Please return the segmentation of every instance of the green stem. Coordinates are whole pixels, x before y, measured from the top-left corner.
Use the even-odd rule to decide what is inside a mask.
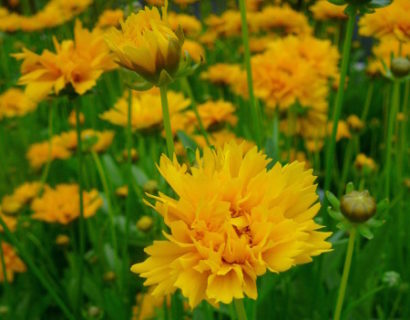
[[[399,106],[400,90],[400,85],[398,81],[394,81],[393,84],[392,102],[391,103],[388,124],[388,129],[386,141],[386,150],[385,173],[386,180],[385,187],[385,197],[388,198],[390,197],[390,184],[391,170],[392,146],[392,142],[394,127]]]
[[[108,186],[108,183],[104,168],[103,167],[99,158],[98,154],[94,152],[92,152],[92,156],[96,165],[97,170],[99,174],[103,187],[106,196],[110,221],[111,235],[115,254],[117,255],[118,251],[117,239],[115,230],[114,219],[114,212],[112,203],[111,194],[110,190]]]
[[[45,183],[46,183],[51,165],[52,159],[52,146],[53,126],[53,111],[54,109],[52,104],[50,105],[49,116],[49,126],[48,130],[49,138],[49,143],[48,158],[46,166],[42,174],[41,181],[41,186],[39,191],[39,195],[41,195],[43,191]]]
[[[363,110],[361,117],[361,121],[364,122],[365,122],[368,114],[372,99],[374,88],[374,81],[370,81],[367,93]]]
[[[348,139],[347,145],[343,162],[343,165],[341,178],[338,191],[338,194],[340,197],[345,187],[346,182],[348,175],[350,166],[352,165],[351,160],[353,147],[353,143],[352,139]]]
[[[75,318],[70,311],[63,301],[59,296],[53,286],[49,281],[35,265],[33,261],[27,252],[22,242],[13,235],[0,215],[0,224],[6,236],[11,243],[17,250],[20,256],[27,265],[29,269],[33,272],[34,276],[39,280],[43,287],[47,290],[51,297],[56,303],[60,308],[64,314],[68,318],[66,319],[74,320]]]
[[[344,265],[342,277],[339,289],[337,301],[335,311],[334,320],[340,320],[341,313],[345,294],[351,265],[354,248],[354,243],[356,235],[356,229],[352,228],[350,232],[348,245],[345,262]]]
[[[332,174],[332,170],[334,167],[332,163],[335,157],[335,152],[336,136],[339,118],[340,118],[343,102],[345,81],[348,69],[349,63],[350,52],[353,34],[354,26],[356,18],[357,8],[352,8],[348,15],[348,21],[346,33],[344,41],[342,61],[340,78],[335,105],[335,109],[333,113],[333,126],[331,135],[328,142],[326,153],[325,181],[324,190],[326,191],[330,189],[330,186]],[[327,201],[326,196],[324,200],[323,208],[327,208]]]
[[[237,318],[239,320],[247,320],[246,312],[244,306],[243,299],[234,299],[233,302],[236,312]]]
[[[11,289],[10,284],[8,280],[7,273],[7,269],[5,261],[4,253],[3,248],[3,243],[1,235],[0,237],[0,254],[2,271],[3,275],[4,293],[8,301],[8,306],[10,311],[13,311],[11,300]],[[10,315],[11,317],[14,315]]]
[[[253,81],[251,61],[251,57],[249,41],[249,34],[247,20],[246,9],[246,5],[245,0],[239,0],[240,10],[241,15],[242,37],[243,44],[244,48],[244,52],[245,64],[247,75],[247,81],[249,94],[249,98],[251,106],[251,115],[253,124],[256,143],[260,147],[262,142],[261,129],[261,119],[260,110],[256,102],[254,94]]]
[[[167,94],[167,86],[163,84],[160,88],[161,100],[163,116],[163,120],[166,137],[166,141],[168,153],[168,156],[172,159],[174,152],[174,148],[173,137],[171,127],[170,117],[169,112]]]
[[[188,80],[186,77],[181,79],[182,85],[184,89],[184,90],[188,95],[191,101],[192,108],[194,112],[198,122],[201,133],[203,135],[206,142],[209,147],[211,145],[208,136],[207,132],[203,124],[202,120],[198,111],[197,104],[190,85]]]
[[[83,157],[82,142],[81,131],[80,110],[80,106],[77,101],[75,104],[76,125],[77,141],[77,148],[78,170],[78,179],[79,201],[80,216],[79,217],[79,259],[78,276],[77,299],[77,303],[76,307],[77,317],[81,316],[81,311],[83,300],[83,292],[82,288],[83,284],[84,266],[85,242],[85,227],[83,195]]]

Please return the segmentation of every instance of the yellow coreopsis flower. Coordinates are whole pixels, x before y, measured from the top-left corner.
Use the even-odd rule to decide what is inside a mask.
[[[166,7],[162,7],[162,16],[156,7],[150,8],[146,7],[144,10],[140,10],[137,14],[131,14],[121,25],[121,30],[112,29],[106,35],[106,41],[108,45],[113,52],[117,63],[126,68],[137,73],[150,82],[157,83],[162,72],[165,71],[172,76],[177,70],[179,65],[181,54],[181,48],[183,39],[173,31],[167,21],[166,12]]]
[[[7,282],[11,283],[14,279],[15,273],[22,273],[26,271],[26,267],[24,263],[18,256],[14,249],[9,244],[2,242],[1,244],[4,257],[5,264],[7,277]],[[4,265],[0,264],[0,282],[4,282],[4,275],[3,266]]]
[[[365,154],[361,153],[357,155],[357,156],[354,163],[355,167],[360,170],[365,170],[374,171],[377,167],[376,163],[375,162],[372,158],[366,156]]]
[[[64,147],[56,144],[51,144],[51,149],[49,141],[44,141],[46,142],[35,143],[30,146],[27,152],[26,156],[29,162],[31,167],[35,169],[39,169],[50,160],[61,159],[59,160],[67,159],[71,157],[71,152]]]
[[[54,189],[50,187],[45,187],[43,195],[33,200],[31,207],[33,213],[32,218],[38,220],[53,223],[67,224],[79,217],[80,213],[78,185],[74,184],[60,184]],[[84,218],[92,217],[102,205],[103,201],[99,195],[97,190],[93,189],[92,191],[83,191]]]
[[[321,227],[313,219],[320,207],[317,198],[315,180],[311,170],[305,171],[302,164],[296,162],[283,167],[278,163],[270,170],[265,169],[270,160],[255,148],[245,153],[242,146],[232,142],[215,150],[205,147],[202,158],[197,152],[197,164],[189,168],[184,164],[179,164],[176,158],[172,161],[165,156],[161,158],[159,169],[161,173],[177,194],[175,198],[161,194],[156,198],[155,210],[162,215],[171,232],[166,235],[167,240],[155,241],[153,245],[145,249],[149,256],[146,261],[134,265],[131,270],[147,279],[145,285],[153,287],[152,295],[163,296],[180,289],[192,308],[196,306],[204,299],[212,303],[229,303],[234,299],[240,299],[246,296],[257,299],[256,279],[268,270],[272,272],[283,272],[298,264],[312,261],[312,257],[330,250],[331,245],[325,240],[331,233],[318,231]]]
[[[320,21],[322,20],[345,19],[347,19],[347,15],[344,12],[346,8],[346,5],[342,6],[337,5],[333,4],[326,0],[319,0],[310,7],[310,11],[312,12],[315,19]]]
[[[37,106],[37,103],[28,97],[22,90],[15,88],[11,88],[6,91],[0,95],[0,120],[3,118],[8,118],[24,116],[27,113],[35,110]]]
[[[207,71],[201,73],[201,78],[209,81],[216,84],[225,85],[231,85],[237,80],[241,73],[241,68],[237,65],[220,63],[208,67]]]
[[[91,129],[87,129],[81,132],[81,136],[83,143],[90,143],[90,150],[98,153],[107,150],[112,143],[114,136],[114,132],[109,130],[103,131],[96,131]],[[71,131],[64,132],[58,135],[53,136],[52,141],[53,145],[59,146],[71,151],[77,149],[77,134],[75,130],[69,130]]]
[[[394,39],[401,42],[410,42],[410,1],[406,0],[394,0],[391,4],[383,8],[377,9],[375,13],[364,15],[359,21],[359,34],[364,36],[375,37],[379,39]]]
[[[13,55],[19,60],[23,60],[21,68],[22,77],[19,79],[19,83],[26,86],[26,94],[37,102],[50,94],[54,94],[58,95],[67,85],[71,85],[76,94],[82,95],[94,86],[97,80],[103,72],[114,69],[116,66],[112,60],[108,48],[103,39],[103,34],[101,30],[95,29],[91,32],[83,28],[80,22],[77,20],[74,31],[74,40],[65,40],[60,45],[54,37],[55,53],[45,50],[40,56],[26,49],[21,53]]]
[[[168,15],[168,22],[173,31],[177,31],[179,27],[181,27],[184,33],[184,35],[188,36],[193,37],[199,34],[202,28],[200,21],[194,16],[189,15],[185,14],[179,14],[172,12],[171,11]]]
[[[182,47],[182,51],[183,51],[185,55],[187,53],[192,59],[194,61],[198,63],[204,60],[205,58],[205,51],[203,47],[197,42],[192,40],[186,39]]]
[[[105,10],[99,17],[97,22],[96,27],[101,28],[109,27],[110,26],[115,26],[113,27],[119,26],[124,17],[124,13],[121,9],[118,9],[114,10]]]
[[[154,88],[148,91],[142,92],[132,91],[132,113],[131,126],[133,130],[138,130],[145,129],[160,125],[163,119],[162,115],[161,100],[158,88]],[[112,109],[102,114],[101,118],[110,122],[116,125],[126,127],[128,120],[128,90],[118,101]],[[183,94],[172,91],[168,91],[168,100],[169,110],[171,115],[187,108],[191,104],[190,100],[185,98]]]
[[[17,219],[14,217],[8,216],[1,212],[1,207],[0,209],[0,216],[2,220],[3,220],[7,227],[11,232],[14,232],[16,230],[17,224]],[[3,226],[0,225],[0,233],[5,231],[3,229]]]

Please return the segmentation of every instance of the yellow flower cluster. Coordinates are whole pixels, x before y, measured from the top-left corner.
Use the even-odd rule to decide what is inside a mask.
[[[131,115],[132,113],[131,125],[133,130],[139,130],[146,129],[161,125],[163,120],[160,94],[158,88],[154,88],[150,90],[141,92],[132,91],[132,108]],[[113,108],[107,111],[100,116],[101,118],[119,126],[126,127],[128,120],[128,102],[129,94],[127,90],[121,99],[120,98]],[[175,91],[167,91],[169,110],[171,115],[179,112],[185,109],[190,105],[191,101],[185,98],[183,94],[174,92]]]
[[[354,163],[355,167],[360,170],[367,170],[372,171],[376,170],[377,166],[375,162],[372,158],[366,156],[365,154],[361,153],[357,155],[357,156]]]
[[[410,42],[410,1],[406,0],[394,0],[391,5],[376,10],[376,12],[372,14],[367,14],[362,17],[359,22],[359,34],[364,36],[375,37],[379,39],[388,39],[403,42]]]
[[[28,113],[35,110],[37,106],[37,102],[34,101],[27,96],[22,90],[15,88],[11,88],[6,91],[0,95],[0,121],[4,118],[10,118],[23,116]]]
[[[6,8],[0,7],[0,31],[13,32],[20,30],[28,32],[40,30],[47,28],[51,28],[63,24],[82,12],[92,3],[92,0],[72,0],[68,1],[64,0],[50,0],[43,9],[32,16],[25,16],[15,13],[9,12]]]
[[[199,116],[201,119],[205,129],[212,131],[213,128],[217,128],[224,123],[228,123],[233,126],[237,123],[237,118],[235,114],[235,108],[233,104],[229,102],[221,100],[216,101],[209,101],[197,106]],[[188,133],[193,133],[195,129],[199,129],[199,125],[195,114],[192,110],[187,112],[175,114],[171,119],[173,133],[175,134],[179,129]]]
[[[346,10],[346,5],[342,6],[337,5],[333,4],[326,0],[319,0],[310,7],[310,11],[313,13],[313,17],[318,21],[326,20],[343,19],[347,19],[347,15],[344,12],[345,8]]]
[[[31,208],[33,212],[32,217],[34,219],[50,223],[68,224],[80,216],[78,184],[60,184],[54,189],[50,187],[46,186],[41,197],[34,199],[31,205]],[[92,217],[102,205],[103,201],[99,195],[97,190],[94,189],[88,192],[84,190],[83,194],[84,216],[86,218]]]
[[[82,95],[96,84],[97,80],[103,72],[116,68],[116,65],[111,58],[109,50],[104,41],[102,31],[98,29],[90,31],[83,28],[80,21],[76,21],[74,32],[74,40],[65,40],[60,45],[54,37],[55,53],[45,50],[39,55],[25,48],[22,53],[14,54],[15,59],[23,60],[21,68],[22,77],[19,79],[19,83],[26,86],[26,94],[35,101],[41,100],[49,94],[54,94],[58,95],[67,85],[71,85],[76,94]]]
[[[31,167],[38,169],[49,161],[58,159],[62,160],[70,158],[77,147],[77,135],[75,130],[71,130],[52,137],[51,142],[47,141],[36,143],[31,145],[26,155]],[[83,142],[90,145],[90,150],[96,152],[102,152],[109,148],[114,138],[114,132],[109,130],[103,131],[95,131],[91,129],[82,131],[81,136]]]
[[[156,197],[155,210],[162,215],[170,231],[165,240],[157,241],[145,250],[149,256],[147,260],[132,267],[132,271],[147,279],[145,285],[153,287],[152,295],[157,296],[165,296],[180,288],[192,308],[196,306],[204,299],[212,303],[229,303],[234,299],[240,299],[244,297],[257,298],[256,279],[268,270],[272,272],[283,272],[298,264],[310,262],[313,257],[330,250],[331,245],[325,240],[331,233],[318,231],[322,227],[313,220],[321,205],[317,201],[315,179],[311,170],[305,171],[302,164],[296,162],[283,167],[278,163],[270,170],[265,169],[270,160],[255,148],[245,153],[242,146],[232,142],[214,150],[205,147],[202,158],[197,152],[197,165],[189,168],[183,164],[179,164],[176,158],[172,161],[163,155],[160,161],[159,170],[175,192],[176,199],[162,194]]]
[[[14,279],[15,273],[22,273],[26,271],[26,267],[24,263],[18,256],[14,249],[9,244],[2,242],[1,244],[4,257],[7,278],[7,282],[11,283]],[[0,282],[4,282],[4,272],[2,264],[0,264]]]
[[[98,28],[104,28],[113,26],[114,27],[119,26],[124,17],[124,13],[121,9],[118,9],[114,10],[105,10],[99,17],[96,26]]]
[[[33,198],[35,198],[40,191],[41,187],[41,182],[26,182],[15,189],[11,195],[7,195],[2,198],[1,205],[1,209],[5,215],[15,215],[19,211],[26,205],[30,203]]]
[[[305,35],[311,34],[312,30],[305,15],[302,14],[285,5],[281,7],[275,6],[266,6],[263,10],[248,13],[247,18],[250,34],[256,34],[260,33],[264,34],[274,32],[286,35],[290,34]],[[204,21],[208,28],[205,34],[201,35],[201,41],[211,47],[216,39],[221,37],[240,36],[241,32],[241,21],[240,12],[235,10],[226,10],[221,16],[211,15]]]

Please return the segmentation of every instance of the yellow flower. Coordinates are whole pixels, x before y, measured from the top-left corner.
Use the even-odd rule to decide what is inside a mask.
[[[392,55],[394,58],[401,57],[406,57],[410,55],[410,41],[404,43],[398,44],[397,40],[393,39],[383,38],[372,50],[374,57],[370,59],[368,67],[367,72],[372,75],[379,74],[386,74],[385,65],[389,70],[391,66]]]
[[[159,126],[162,122],[162,111],[160,94],[158,89],[154,88],[150,90],[142,92],[132,91],[132,114],[131,125],[133,130],[138,130],[150,128],[154,126]],[[128,119],[128,91],[126,91],[123,96],[115,105],[112,109],[102,114],[101,118],[110,122],[116,125],[126,127]],[[190,100],[185,98],[183,94],[167,90],[168,102],[170,114],[176,113],[186,108],[190,105]]]
[[[149,216],[145,216],[147,215],[143,216],[137,221],[137,227],[139,230],[144,232],[150,230],[153,224],[153,219]]]
[[[357,132],[361,131],[364,127],[364,123],[361,121],[359,117],[353,114],[354,115],[350,115],[347,119],[347,123],[350,129]]]
[[[156,310],[164,305],[164,297],[155,297],[148,293],[145,294],[139,293],[136,298],[136,305],[132,309],[132,320],[141,320],[154,319],[156,315]],[[170,300],[167,296],[167,304],[169,305]]]
[[[188,54],[192,59],[194,61],[198,63],[204,60],[205,58],[205,53],[204,49],[198,42],[191,40],[186,39],[183,44],[182,49],[183,52]]]
[[[37,103],[30,99],[22,90],[15,88],[11,88],[6,91],[0,95],[0,120],[3,118],[8,118],[24,116],[27,113],[35,110],[37,106]]]
[[[128,186],[126,185],[121,187],[120,187],[116,189],[115,194],[120,197],[125,197],[123,198],[127,197],[128,193]]]
[[[259,11],[258,10],[260,6],[263,2],[263,0],[246,0],[246,7],[247,11],[251,11],[251,12],[255,11]]]
[[[76,111],[73,109],[70,113],[68,119],[68,123],[71,125],[69,126],[75,127],[76,125]],[[84,124],[85,119],[84,114],[80,112],[79,119],[80,120],[80,124]]]
[[[305,172],[302,164],[296,162],[283,167],[278,163],[270,170],[265,169],[270,160],[255,148],[245,153],[242,146],[232,142],[215,151],[209,148],[204,149],[202,159],[197,152],[197,165],[189,168],[184,164],[179,164],[175,157],[173,162],[165,156],[161,157],[159,170],[175,192],[175,198],[161,194],[156,198],[155,210],[163,216],[165,223],[170,228],[170,234],[165,233],[167,240],[155,241],[153,245],[145,249],[149,257],[144,262],[133,265],[131,270],[147,279],[145,285],[154,287],[152,293],[155,297],[165,296],[180,288],[192,309],[204,299],[212,303],[230,303],[234,298],[241,299],[246,295],[253,299],[257,298],[256,279],[268,270],[272,272],[283,272],[298,264],[310,262],[312,257],[330,250],[331,245],[325,240],[331,233],[317,231],[322,227],[312,220],[321,206],[317,201],[315,178],[310,170]]]
[[[207,71],[201,73],[201,78],[209,81],[216,84],[229,85],[233,84],[237,79],[241,73],[241,70],[239,66],[235,65],[222,63],[218,63],[209,67]]]
[[[366,169],[372,171],[376,170],[377,166],[375,162],[372,158],[366,156],[365,154],[361,153],[357,155],[357,156],[354,163],[355,167],[360,170]]]
[[[7,282],[11,283],[14,279],[15,273],[22,273],[26,271],[26,267],[22,260],[18,257],[16,252],[14,250],[9,244],[2,242],[1,245],[4,256],[7,278]],[[0,264],[0,282],[4,282],[4,275],[3,264]]]
[[[17,224],[17,219],[14,217],[9,216],[2,213],[0,207],[0,216],[2,220],[3,220],[7,227],[11,232],[14,232],[16,230]],[[0,224],[0,233],[2,233],[4,231],[2,226]]]
[[[60,45],[54,37],[54,45],[56,53],[44,50],[42,54],[38,55],[24,48],[22,53],[14,54],[15,59],[23,60],[21,68],[22,77],[19,80],[19,84],[26,85],[26,94],[34,100],[38,101],[50,94],[54,94],[58,95],[67,85],[71,85],[74,90],[77,94],[81,95],[90,89],[95,85],[97,80],[104,71],[113,70],[116,66],[110,56],[108,48],[103,40],[101,30],[95,29],[91,32],[83,28],[78,20],[75,25],[74,34],[74,40],[65,40]]]
[[[108,9],[103,12],[99,17],[96,26],[98,28],[103,28],[111,26],[115,27],[120,25],[120,23],[123,19],[124,15],[124,13],[121,9],[111,10]]]
[[[32,144],[27,152],[26,156],[32,168],[37,169],[41,168],[45,164],[50,160],[61,159],[61,160],[71,158],[71,152],[64,147],[59,145],[52,144],[50,149],[50,143],[47,141],[44,142]]]
[[[32,218],[50,223],[54,223],[67,224],[79,217],[80,213],[78,185],[74,184],[59,184],[55,189],[48,187],[45,188],[42,196],[34,199],[31,205],[31,208],[33,212]],[[83,191],[84,217],[87,218],[92,217],[101,206],[102,206],[103,202],[99,195],[97,190],[94,189],[88,192]]]
[[[185,36],[194,37],[198,35],[201,31],[202,27],[200,21],[196,18],[193,16],[185,14],[179,14],[172,12],[171,11],[168,15],[168,22],[172,30],[177,31],[179,27],[181,27],[183,31]]]
[[[379,39],[391,39],[402,42],[410,42],[410,2],[407,0],[394,0],[391,4],[383,8],[377,9],[375,13],[364,15],[359,21],[359,34],[363,36],[375,37]]]
[[[140,10],[137,14],[131,14],[121,25],[121,31],[113,28],[106,35],[106,41],[108,45],[113,52],[117,63],[126,68],[137,73],[144,78],[151,82],[157,83],[162,71],[166,71],[171,76],[178,68],[180,60],[182,41],[170,27],[166,19],[166,6],[162,10],[162,17],[156,7],[150,8],[146,7],[144,10]]]
[[[110,146],[114,137],[114,132],[109,130],[103,131],[96,131],[91,129],[87,129],[82,131],[81,135],[82,139],[82,142],[87,144],[90,146],[90,150],[98,153],[107,150]],[[69,130],[71,131],[64,132],[58,135],[53,136],[52,141],[53,146],[63,147],[68,150],[73,151],[77,148],[77,134],[75,130]]]
[[[59,234],[56,239],[55,242],[57,245],[61,246],[65,246],[69,244],[70,243],[70,239],[67,235],[63,234]]]
[[[342,6],[336,5],[331,3],[326,0],[319,0],[310,7],[310,11],[313,13],[313,17],[317,20],[319,21],[326,20],[343,19],[347,19],[347,17],[344,11],[346,9],[346,5]]]
[[[350,139],[351,138],[351,134],[349,130],[349,128],[346,122],[342,120],[341,119],[338,123],[338,125],[336,133],[336,141],[338,141],[344,138]],[[333,123],[328,123],[328,134],[330,135],[333,129]]]

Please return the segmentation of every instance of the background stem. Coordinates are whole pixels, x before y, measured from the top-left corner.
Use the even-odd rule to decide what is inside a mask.
[[[161,100],[163,116],[163,120],[166,137],[166,141],[168,153],[168,157],[169,156],[172,161],[172,159],[174,152],[174,145],[172,132],[168,105],[167,92],[167,85],[161,85],[160,88]]]

